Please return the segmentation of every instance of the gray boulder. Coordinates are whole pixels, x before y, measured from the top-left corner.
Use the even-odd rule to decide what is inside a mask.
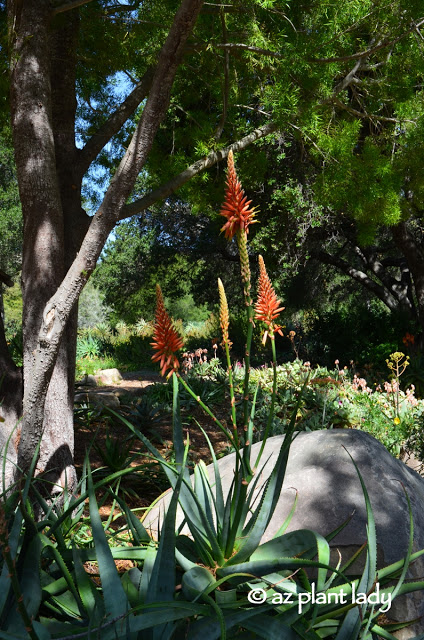
[[[110,369],[102,370],[95,375],[95,379],[97,383],[102,385],[109,386],[113,386],[121,383],[123,379],[121,374],[119,370],[115,368]]]
[[[104,391],[97,389],[96,391],[80,392],[75,395],[75,404],[84,404],[86,403],[99,406],[104,406],[109,408],[116,409],[120,407],[120,400],[114,392]]]
[[[97,387],[97,382],[94,375],[89,374],[85,374],[81,379],[76,381],[75,384],[76,388],[87,387]]]
[[[84,379],[82,383],[86,386],[93,387],[97,387],[97,382],[95,376],[90,374],[87,374]]]
[[[298,434],[291,447],[285,480],[275,512],[263,538],[263,542],[270,540],[283,523],[293,504],[296,489],[298,493],[298,503],[293,517],[287,531],[305,528],[327,535],[353,514],[351,521],[332,541],[335,565],[338,548],[342,555],[343,563],[366,541],[366,509],[361,485],[354,466],[346,450],[352,455],[364,480],[371,502],[376,523],[379,567],[385,566],[403,558],[407,551],[409,535],[409,520],[407,503],[402,486],[406,488],[412,507],[414,522],[414,550],[424,549],[424,479],[399,460],[392,457],[381,443],[368,434],[358,430],[338,429],[326,431],[304,432]],[[424,599],[422,591],[395,600],[387,614],[391,619],[402,621],[424,616]],[[266,464],[261,473],[262,479],[266,480],[275,464],[284,436],[276,436],[268,439],[261,462]],[[233,476],[235,456],[231,454],[218,461],[224,491],[228,491]],[[163,522],[163,510],[170,496],[166,496],[150,513],[145,523],[155,529],[158,516]],[[419,623],[397,633],[397,637],[404,640],[424,631],[424,624]],[[410,568],[409,577],[417,579],[424,576],[424,561],[421,557]],[[260,446],[259,442],[252,447],[252,464],[256,457]],[[210,478],[214,479],[213,468],[208,467]],[[353,567],[352,572],[356,574],[358,567]]]

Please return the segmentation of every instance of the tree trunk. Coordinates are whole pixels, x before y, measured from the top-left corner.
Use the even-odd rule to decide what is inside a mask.
[[[393,237],[396,245],[405,258],[412,278],[415,295],[418,319],[421,328],[420,345],[422,349],[424,345],[424,252],[415,239],[413,235],[409,230],[406,222],[402,222],[391,228]]]
[[[30,387],[29,382],[39,374],[34,357],[46,303],[57,290],[75,254],[69,255],[73,241],[65,240],[65,225],[60,183],[56,166],[58,145],[54,135],[55,115],[59,107],[52,104],[61,88],[51,92],[51,72],[60,65],[63,73],[69,62],[54,47],[55,37],[49,34],[50,3],[46,0],[26,0],[24,11],[15,13],[14,64],[12,68],[11,89],[12,122],[17,170],[24,224],[22,280],[23,298],[24,388]],[[75,320],[67,330],[68,334],[59,346],[46,396],[41,446],[37,472],[45,472],[49,482],[74,489],[75,473],[73,467],[73,380],[74,362],[69,344],[75,343],[76,335]],[[76,113],[72,102],[75,84],[73,77],[73,93],[62,96]],[[75,121],[69,122],[72,135]],[[69,23],[75,31],[74,21],[69,19]],[[68,160],[72,167],[72,155]],[[34,455],[34,448],[28,455]]]
[[[134,100],[129,100],[109,119],[108,133],[111,138],[136,106],[135,97],[143,101],[147,87],[151,87],[140,121],[97,213],[90,220],[81,207],[81,184],[84,173],[99,151],[97,142],[81,152],[75,148],[75,75],[78,28],[78,11],[72,11],[53,17],[50,0],[9,0],[8,11],[11,46],[11,109],[16,163],[24,223],[24,251],[22,273],[23,296],[24,384],[22,430],[17,453],[19,473],[27,471],[39,441],[42,447],[37,467],[59,491],[65,485],[72,490],[75,482],[73,463],[73,398],[78,298],[92,271],[110,232],[118,220],[150,151],[157,130],[168,108],[173,81],[183,55],[186,40],[194,26],[202,4],[202,0],[183,0],[163,46],[151,82],[150,75],[134,90]]]
[[[78,12],[74,11],[68,14],[59,15],[50,28],[49,47],[52,114],[52,127],[55,149],[56,175],[60,195],[64,234],[61,261],[61,278],[56,287],[43,302],[43,307],[55,292],[76,256],[88,226],[89,219],[81,207],[81,190],[82,176],[78,172],[77,151],[74,134],[77,101],[75,93],[76,79],[76,51],[78,38],[79,18]],[[37,469],[51,483],[55,490],[60,492],[65,486],[72,491],[76,483],[76,476],[73,464],[74,448],[74,431],[73,418],[75,365],[77,330],[77,303],[69,316],[59,348],[57,358],[46,397],[42,444]]]

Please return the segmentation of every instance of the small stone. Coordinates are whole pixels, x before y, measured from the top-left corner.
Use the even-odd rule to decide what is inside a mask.
[[[85,376],[84,386],[96,387],[97,386],[97,382],[95,376],[89,374]]]
[[[115,368],[111,368],[113,369],[108,369],[100,371],[96,374],[95,378],[96,382],[106,386],[111,386],[119,384],[123,379],[123,378],[119,370]]]

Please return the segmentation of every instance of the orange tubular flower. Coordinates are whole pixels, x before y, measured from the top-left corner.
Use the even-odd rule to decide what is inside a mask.
[[[153,362],[160,361],[161,374],[163,377],[170,368],[167,378],[175,371],[177,371],[180,365],[175,353],[183,347],[183,341],[173,326],[172,321],[165,308],[162,292],[160,287],[157,283],[156,288],[157,304],[156,309],[154,330],[152,346],[156,352],[152,357]]]
[[[225,199],[220,212],[221,215],[227,218],[227,222],[222,226],[221,231],[225,231],[225,237],[230,241],[238,231],[243,231],[248,232],[249,225],[258,221],[254,219],[256,213],[256,209],[249,206],[252,201],[248,201],[240,182],[238,180],[234,165],[234,160],[232,151],[230,150],[228,157],[227,185]]]
[[[259,254],[259,264],[260,272],[258,288],[258,299],[254,309],[256,313],[255,318],[266,323],[268,327],[264,334],[263,341],[264,345],[269,334],[272,340],[276,331],[282,336],[281,326],[278,326],[275,322],[279,315],[285,309],[281,306],[281,302],[277,297],[266,270],[263,258]]]

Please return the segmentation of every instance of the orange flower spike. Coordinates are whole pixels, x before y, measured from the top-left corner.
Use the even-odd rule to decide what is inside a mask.
[[[227,163],[228,168],[227,175],[227,186],[225,195],[225,199],[220,212],[222,216],[226,217],[227,221],[220,230],[225,232],[225,237],[230,240],[240,231],[245,231],[247,235],[249,225],[258,221],[254,219],[256,212],[255,208],[250,207],[252,200],[248,201],[245,195],[236,173],[234,163],[233,151],[229,151]]]
[[[281,305],[281,300],[278,299],[274,289],[267,273],[264,261],[261,255],[259,255],[259,267],[260,271],[258,289],[258,298],[255,307],[255,319],[261,320],[267,324],[268,328],[264,335],[263,342],[265,344],[268,334],[272,340],[275,331],[282,335],[281,326],[276,325],[275,321],[284,309]]]
[[[183,341],[175,329],[173,325],[172,321],[165,308],[162,292],[160,286],[156,284],[156,296],[157,300],[153,338],[154,340],[151,344],[156,353],[151,357],[154,362],[160,362],[161,374],[163,377],[170,368],[167,378],[175,371],[177,371],[180,365],[175,353],[183,347]]]

